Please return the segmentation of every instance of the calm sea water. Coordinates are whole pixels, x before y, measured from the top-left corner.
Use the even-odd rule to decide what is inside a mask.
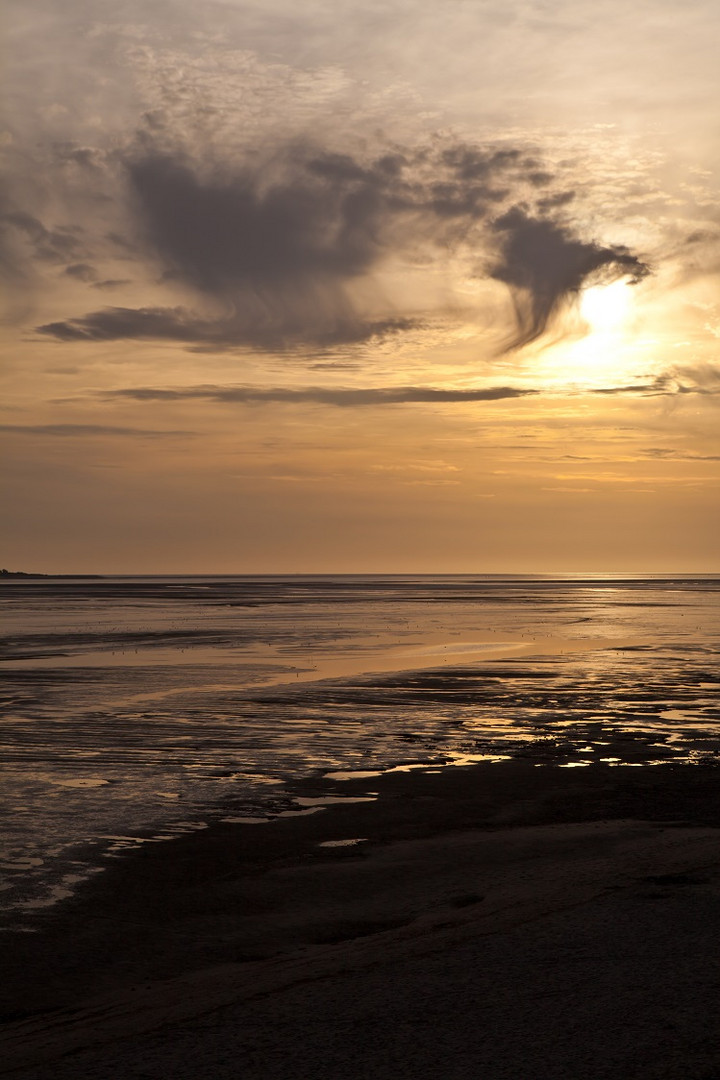
[[[720,759],[720,577],[591,578],[346,576],[307,577],[12,579],[1,583],[6,633],[2,643],[1,803],[4,821],[1,860],[5,908],[32,910],[66,895],[77,882],[129,848],[205,827],[209,821],[259,819],[303,810],[286,789],[287,781],[315,773],[373,772],[415,764],[452,765],[522,756],[551,767],[583,767],[598,761],[620,768]]]

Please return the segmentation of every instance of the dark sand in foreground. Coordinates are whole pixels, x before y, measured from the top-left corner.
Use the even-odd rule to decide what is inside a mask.
[[[563,769],[518,761],[342,781],[319,779],[295,786],[296,796],[380,794],[375,802],[335,805],[322,812],[258,825],[224,824],[178,840],[144,846],[85,885],[76,897],[43,917],[39,934],[6,934],[1,1068],[25,1080],[103,1078],[294,1080],[426,1077],[530,1080],[590,1078],[720,1080],[720,770],[711,766]],[[357,838],[361,844],[322,848],[319,843]]]

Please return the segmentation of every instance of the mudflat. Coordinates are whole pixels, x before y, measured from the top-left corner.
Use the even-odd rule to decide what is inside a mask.
[[[449,768],[415,769],[347,779],[316,777],[293,785],[301,814],[262,823],[224,823],[176,840],[146,845],[113,863],[62,904],[38,917],[36,932],[4,934],[2,1069],[27,1080],[103,1077],[246,1078],[253,1080],[426,1076],[526,1080],[596,1078],[720,1078],[720,964],[720,770],[710,765],[564,768],[518,760]]]

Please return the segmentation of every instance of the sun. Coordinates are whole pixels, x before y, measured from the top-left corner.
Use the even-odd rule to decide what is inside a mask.
[[[568,334],[547,351],[541,362],[544,383],[563,385],[569,381],[576,386],[584,385],[597,387],[631,382],[637,359],[638,340],[636,333],[636,301],[632,282],[627,276],[608,283],[590,285],[581,292],[578,306],[568,323]]]
[[[584,290],[580,303],[580,313],[593,332],[603,334],[616,333],[623,325],[629,312],[631,296],[627,279],[622,279],[609,284],[592,286]]]

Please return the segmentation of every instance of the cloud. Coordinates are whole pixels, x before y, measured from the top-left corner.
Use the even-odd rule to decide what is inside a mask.
[[[0,424],[0,432],[11,434],[34,436],[73,437],[98,436],[109,436],[151,438],[180,437],[192,437],[195,433],[191,431],[172,430],[159,430],[103,425],[60,423],[59,424],[27,425]]]
[[[65,225],[49,228],[35,215],[17,207],[17,203],[4,194],[0,199],[0,279],[3,285],[3,316],[11,322],[20,321],[27,317],[32,309],[33,292],[39,281],[38,269],[42,271],[66,264],[65,271],[71,278],[89,281],[93,268],[81,261],[85,247],[82,227],[78,225]]]
[[[674,370],[675,375],[680,379],[686,380],[687,392],[712,395],[720,394],[720,364],[704,363],[705,364],[685,365],[677,366]]]
[[[617,395],[638,395],[651,396],[667,394],[675,394],[682,391],[678,389],[678,385],[669,375],[661,375],[646,383],[634,383],[617,386],[594,388],[588,391],[593,394],[610,396]]]
[[[147,257],[160,262],[166,287],[181,286],[197,294],[201,315],[184,306],[109,307],[39,326],[40,333],[65,341],[139,339],[176,340],[198,348],[250,347],[275,351],[293,347],[350,344],[417,326],[424,318],[403,299],[402,310],[385,295],[382,272],[391,264],[449,269],[458,258],[511,289],[517,321],[508,345],[517,348],[539,338],[562,303],[591,277],[640,279],[648,268],[624,247],[609,247],[576,238],[569,227],[552,218],[572,201],[573,192],[558,189],[552,174],[521,148],[482,148],[444,138],[414,149],[396,147],[366,158],[333,152],[298,140],[273,152],[223,164],[192,161],[185,152],[157,148],[147,131],[123,160],[133,216],[132,236],[139,236]],[[83,263],[74,263],[65,272],[90,282],[92,270]]]
[[[633,394],[650,396],[665,395],[672,396],[695,395],[710,397],[720,396],[720,367],[709,364],[675,368],[656,376],[648,383],[637,383],[613,387],[597,388],[589,391],[594,394],[611,395]]]
[[[537,390],[504,386],[477,389],[455,390],[416,386],[369,388],[336,388],[310,387],[300,389],[208,386],[199,386],[176,389],[143,387],[113,390],[102,393],[104,399],[121,398],[143,401],[209,400],[225,403],[252,404],[279,403],[312,403],[341,407],[357,407],[425,403],[466,403],[520,398],[538,394]]]
[[[76,263],[67,266],[64,271],[67,276],[86,283],[95,282],[97,275],[95,268],[89,264],[85,263]]]
[[[625,247],[604,247],[596,243],[583,241],[572,235],[566,227],[551,220],[531,216],[518,205],[494,221],[493,227],[501,236],[501,257],[491,268],[492,277],[509,285],[512,293],[517,321],[517,330],[508,344],[508,348],[518,348],[538,339],[561,304],[579,291],[589,278],[599,277],[606,282],[628,277],[634,284],[649,273],[649,268]]]
[[[566,190],[549,195],[538,200],[537,207],[541,213],[545,213],[566,205],[575,200],[576,196],[576,192],[571,190]]]
[[[92,282],[92,287],[101,290],[109,290],[131,284],[131,279],[123,278],[125,279],[106,279],[99,281]]]
[[[662,448],[652,447],[645,449],[644,453],[647,458],[663,460],[692,461],[707,461],[716,462],[720,461],[720,454],[704,454],[682,451],[672,448]]]
[[[357,340],[358,322],[345,286],[370,270],[380,257],[385,202],[381,191],[391,176],[380,164],[364,171],[352,161],[319,158],[293,170],[293,175],[268,185],[263,176],[244,169],[228,179],[216,177],[204,182],[189,167],[167,156],[151,155],[129,164],[130,180],[149,239],[170,273],[208,296],[232,303],[235,310],[231,322],[249,343],[258,344],[266,337],[274,346],[280,338],[319,340]]]
[[[3,262],[22,260],[17,251],[18,242],[26,244],[30,247],[33,258],[41,262],[62,263],[76,259],[82,245],[78,234],[83,230],[78,226],[63,226],[53,229],[47,229],[38,218],[23,211],[10,211],[0,215],[0,230],[3,234],[2,246],[3,250],[1,258]]]
[[[228,317],[208,319],[184,308],[139,308],[110,307],[79,318],[55,322],[37,327],[37,332],[64,341],[106,341],[136,339],[177,341],[200,348],[209,347],[220,350],[250,345],[265,348],[282,349],[286,343],[286,334],[265,313],[259,312],[257,320],[243,319],[236,312]],[[316,323],[311,339],[314,345],[327,345],[342,342],[347,344],[409,328],[415,324],[413,320],[400,318],[375,321],[352,318],[349,312],[345,322],[334,320],[323,325]],[[305,328],[309,336],[310,326],[306,321]]]

